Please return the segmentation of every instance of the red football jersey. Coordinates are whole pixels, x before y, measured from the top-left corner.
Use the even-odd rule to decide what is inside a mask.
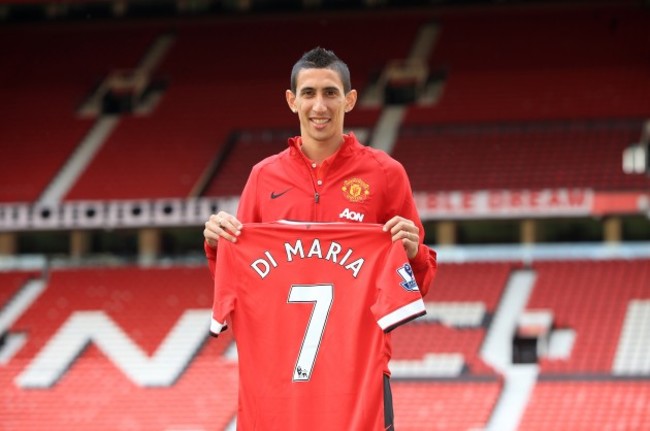
[[[401,242],[392,243],[390,234],[382,231],[381,225],[371,224],[354,225],[343,223],[280,223],[246,224],[236,244],[221,240],[218,249],[211,334],[217,335],[229,324],[237,343],[239,363],[239,393],[238,426],[240,430],[384,430],[383,378],[390,356],[389,330],[426,313],[424,304]]]

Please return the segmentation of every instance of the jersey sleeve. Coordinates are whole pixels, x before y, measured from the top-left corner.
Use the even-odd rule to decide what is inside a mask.
[[[214,286],[212,315],[210,325],[210,334],[216,337],[227,328],[227,320],[234,307],[236,296],[236,291],[232,277],[232,272],[226,269],[232,264],[232,255],[231,244],[226,242],[217,248],[217,258],[219,265],[215,268],[214,277]]]
[[[377,299],[371,308],[380,327],[387,332],[422,315],[426,314],[425,306],[416,279],[401,242],[395,242],[391,244],[386,260],[380,266],[380,271],[376,278],[378,291]]]
[[[216,263],[217,247],[211,247],[204,239],[204,251],[207,261],[210,272],[214,280],[215,269]]]

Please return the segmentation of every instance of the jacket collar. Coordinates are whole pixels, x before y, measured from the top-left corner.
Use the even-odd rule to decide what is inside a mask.
[[[330,160],[334,160],[335,158],[348,156],[353,153],[355,146],[361,145],[352,131],[343,135],[344,141],[336,152],[327,159]],[[291,156],[299,156],[308,159],[301,150],[302,143],[302,139],[300,136],[289,138],[288,143]]]

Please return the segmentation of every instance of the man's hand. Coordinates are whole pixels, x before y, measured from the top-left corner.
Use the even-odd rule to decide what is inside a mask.
[[[235,238],[241,234],[242,224],[235,217],[230,214],[220,210],[217,214],[212,214],[205,224],[204,235],[205,240],[210,247],[216,247],[217,243],[221,237],[232,242],[236,242],[237,238]]]
[[[393,241],[401,240],[407,255],[409,259],[414,259],[418,252],[420,241],[418,226],[412,221],[399,216],[395,216],[385,223],[383,230],[391,233]]]

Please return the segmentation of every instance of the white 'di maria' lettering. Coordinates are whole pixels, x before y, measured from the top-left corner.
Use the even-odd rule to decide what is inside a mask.
[[[312,242],[309,248],[307,255],[305,255],[303,244],[300,239],[296,240],[295,244],[285,243],[285,247],[287,262],[292,262],[295,257],[300,257],[300,259],[317,257],[315,258],[324,259],[336,263],[351,271],[354,278],[357,278],[358,274],[362,267],[365,260],[364,258],[358,258],[350,263],[346,264],[353,253],[353,249],[348,249],[340,260],[336,261],[343,248],[339,243],[332,241],[329,245],[324,258],[320,241],[316,238]]]
[[[250,265],[260,276],[263,279],[268,275],[272,267],[277,267],[278,265],[274,258],[267,250],[264,254],[266,257],[266,259],[262,258],[256,260]]]
[[[333,241],[328,244],[323,243],[317,238],[308,243],[303,243],[302,239],[297,239],[295,243],[287,242],[284,243],[284,254],[286,258],[286,262],[292,262],[297,259],[318,259],[325,260],[343,267],[347,270],[351,271],[353,277],[357,278],[366,260],[361,257],[353,257],[354,250],[350,248],[346,249],[339,243]],[[250,265],[253,270],[263,279],[269,275],[272,269],[278,267],[280,263],[278,261],[270,251],[265,251],[261,257],[253,261]]]

